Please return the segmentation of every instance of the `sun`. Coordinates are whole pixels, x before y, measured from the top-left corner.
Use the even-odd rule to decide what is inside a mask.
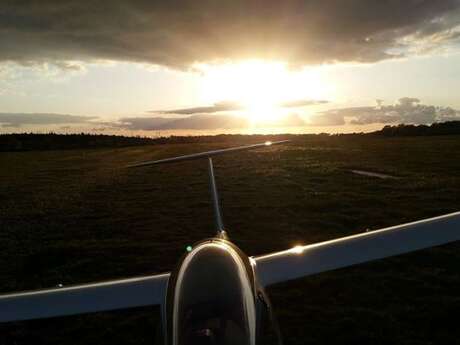
[[[326,83],[320,78],[320,74],[314,69],[290,70],[286,63],[274,61],[254,60],[249,60],[236,63],[230,63],[217,65],[201,65],[197,66],[202,72],[203,77],[202,86],[202,93],[204,101],[208,103],[213,103],[225,100],[236,102],[241,105],[246,116],[254,123],[266,123],[275,121],[285,115],[287,110],[282,108],[282,104],[291,100],[308,99],[322,99],[327,96],[327,90]]]
[[[283,109],[279,105],[270,103],[265,103],[267,102],[257,100],[253,102],[243,103],[247,115],[251,121],[252,124],[267,123],[272,123],[278,121],[283,115]]]

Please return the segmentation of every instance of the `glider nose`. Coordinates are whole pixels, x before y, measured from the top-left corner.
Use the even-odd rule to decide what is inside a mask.
[[[230,247],[217,241],[204,244],[192,250],[184,260],[178,274],[174,294],[173,328],[175,335],[173,344],[186,344],[198,334],[212,334],[212,338],[219,344],[221,340],[230,338],[235,340],[235,344],[250,344],[253,326],[249,325],[254,322],[254,302],[252,298],[252,293],[243,262]]]

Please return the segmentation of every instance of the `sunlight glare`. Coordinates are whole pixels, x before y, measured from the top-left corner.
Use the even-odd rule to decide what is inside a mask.
[[[299,245],[297,245],[292,248],[291,249],[292,252],[296,254],[302,254],[304,250],[303,246]]]
[[[212,104],[224,100],[237,102],[242,105],[249,119],[255,123],[276,121],[286,114],[287,109],[282,108],[282,103],[293,100],[306,99],[323,99],[327,97],[327,88],[316,69],[290,70],[285,63],[259,60],[250,60],[237,63],[231,63],[219,65],[199,65],[195,67],[203,73],[202,93],[207,102]]]

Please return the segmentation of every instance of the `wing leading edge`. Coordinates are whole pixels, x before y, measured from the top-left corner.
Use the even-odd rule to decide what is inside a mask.
[[[285,251],[254,257],[257,272],[260,283],[264,286],[315,274],[387,257],[393,256],[460,240],[460,212],[457,212],[441,216],[351,236],[315,244],[295,247]]]
[[[78,314],[153,305],[157,305],[163,303],[170,273],[119,280],[61,288],[0,295],[0,322],[16,321]]]
[[[460,212],[446,215],[338,239],[305,246],[294,247],[288,250],[251,258],[255,261],[259,282],[265,286],[322,272],[396,255],[460,240]],[[15,321],[77,314],[154,305],[163,303],[170,273],[164,274],[53,289],[19,293],[0,295],[0,322]]]

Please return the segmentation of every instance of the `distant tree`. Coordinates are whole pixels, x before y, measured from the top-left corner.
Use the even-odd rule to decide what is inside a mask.
[[[428,126],[429,125],[413,125],[401,124],[394,126],[387,125],[380,130],[370,133],[374,135],[391,136],[425,136],[448,135],[460,135],[460,121],[448,121],[450,122],[434,123]]]

